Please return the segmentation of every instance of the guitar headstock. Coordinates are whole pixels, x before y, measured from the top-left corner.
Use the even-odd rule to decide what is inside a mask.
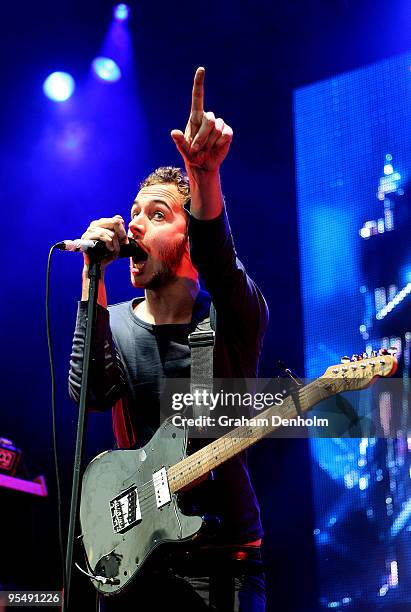
[[[325,372],[321,378],[327,380],[333,388],[333,392],[337,392],[363,389],[367,388],[373,381],[376,377],[388,377],[393,375],[397,368],[397,361],[394,355],[382,350],[381,354],[374,354],[374,356],[362,358],[356,355],[352,358],[344,357],[341,364],[329,367]]]

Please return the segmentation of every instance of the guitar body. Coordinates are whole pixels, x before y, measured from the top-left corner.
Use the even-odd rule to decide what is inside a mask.
[[[102,453],[89,464],[83,478],[80,511],[82,538],[89,566],[94,574],[112,579],[116,584],[103,584],[93,581],[98,591],[107,595],[116,594],[125,588],[140,571],[144,563],[155,549],[163,543],[174,543],[192,539],[202,527],[203,521],[200,516],[185,516],[179,509],[176,494],[169,492],[166,470],[186,457],[187,433],[185,429],[176,427],[169,421],[165,421],[147,445],[139,450],[113,450]]]

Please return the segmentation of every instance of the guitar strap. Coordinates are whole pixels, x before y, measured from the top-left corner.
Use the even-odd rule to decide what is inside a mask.
[[[194,331],[189,334],[188,341],[191,352],[191,365],[190,388],[190,393],[200,401],[193,402],[193,418],[208,416],[209,412],[209,407],[208,403],[203,401],[205,390],[207,395],[213,391],[213,377],[214,373],[213,369],[216,320],[216,312],[213,304],[211,303],[209,316],[198,323]],[[198,426],[196,430],[200,430],[204,427]]]

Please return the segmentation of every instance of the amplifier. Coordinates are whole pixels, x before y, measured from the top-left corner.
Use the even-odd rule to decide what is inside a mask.
[[[15,474],[19,461],[21,457],[21,450],[17,449],[10,440],[0,437],[0,473],[6,473],[12,476]]]

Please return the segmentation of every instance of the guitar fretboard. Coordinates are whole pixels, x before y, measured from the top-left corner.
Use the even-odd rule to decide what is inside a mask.
[[[324,399],[338,392],[337,388],[341,386],[341,381],[324,380],[320,378],[300,389],[292,396],[287,396],[281,406],[273,406],[255,416],[257,423],[238,427],[194,453],[168,469],[168,479],[171,492],[175,493],[203,476],[280,427],[280,425],[272,424],[272,416],[287,419],[298,417],[299,412],[303,413]],[[264,421],[264,426],[260,425]]]

